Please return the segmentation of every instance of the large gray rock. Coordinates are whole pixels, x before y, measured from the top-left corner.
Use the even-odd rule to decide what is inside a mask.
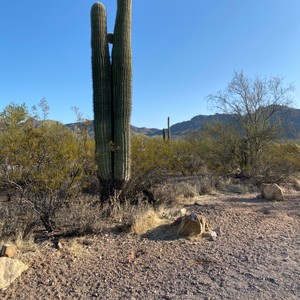
[[[283,193],[281,188],[276,184],[275,183],[271,184],[269,184],[263,183],[261,186],[261,196],[267,200],[276,201],[283,201],[284,199]]]
[[[28,269],[28,266],[16,259],[12,259],[7,257],[0,257],[0,289],[6,288],[7,287],[17,278],[25,271]]]

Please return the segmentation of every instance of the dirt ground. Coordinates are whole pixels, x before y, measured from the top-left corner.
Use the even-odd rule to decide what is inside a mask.
[[[61,239],[63,249],[56,250],[49,241],[42,242],[36,252],[19,254],[19,259],[28,264],[30,268],[8,288],[0,292],[0,299],[150,299],[296,299],[300,299],[300,193],[288,194],[285,202],[269,202],[256,198],[256,194],[217,196],[208,196],[197,199],[197,204],[186,204],[187,209],[205,215],[212,228],[221,227],[221,235],[214,241],[203,240],[199,242],[183,239],[164,240],[152,234],[141,236],[109,230],[104,231],[100,234],[70,239]]]

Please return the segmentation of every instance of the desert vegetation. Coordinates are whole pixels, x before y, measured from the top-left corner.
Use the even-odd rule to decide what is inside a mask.
[[[240,171],[245,161],[241,161],[243,148],[240,144],[243,140],[242,133],[232,132],[232,127],[223,127],[219,124],[208,124],[206,129],[196,134],[188,134],[185,138],[179,139],[165,140],[161,137],[148,137],[141,135],[131,136],[131,149],[132,171],[131,179],[123,186],[121,198],[111,197],[105,205],[99,198],[101,186],[97,177],[97,170],[94,139],[88,133],[89,121],[82,121],[76,130],[70,130],[61,123],[47,120],[47,102],[43,100],[30,112],[24,104],[10,104],[0,114],[1,129],[0,134],[1,147],[0,153],[1,221],[0,232],[2,239],[8,237],[16,238],[27,237],[38,228],[42,228],[48,232],[75,232],[80,233],[96,231],[107,222],[118,220],[119,224],[130,226],[139,210],[158,209],[162,205],[171,204],[180,198],[190,198],[218,192],[226,192],[234,186],[236,191],[258,190],[261,182],[275,182],[299,188],[297,178],[300,168],[299,161],[300,147],[297,141],[283,141],[278,138],[265,142],[259,153],[259,158],[255,162],[255,172],[247,173]]]
[[[161,299],[182,299],[183,295],[193,294],[197,300],[203,289],[214,284],[213,289],[224,288],[224,275],[238,285],[219,292],[220,300],[245,290],[241,283],[267,281],[268,298],[273,299],[273,288],[268,285],[281,282],[280,292],[283,296],[287,276],[266,278],[267,271],[261,268],[261,239],[269,239],[264,247],[282,259],[285,236],[279,235],[288,228],[293,239],[288,243],[294,260],[299,236],[295,229],[299,217],[297,200],[290,202],[291,208],[283,201],[280,207],[273,203],[267,207],[255,196],[263,183],[278,183],[289,191],[300,190],[300,142],[296,140],[284,140],[281,135],[282,123],[277,113],[291,104],[293,85],[285,85],[281,77],[247,79],[242,71],[236,72],[225,90],[208,96],[210,103],[220,112],[229,116],[228,122],[207,123],[201,130],[188,132],[180,138],[172,137],[169,116],[167,139],[165,129],[159,138],[130,133],[130,122],[132,95],[131,36],[131,0],[119,1],[114,33],[107,34],[105,7],[100,3],[94,4],[91,11],[91,30],[94,121],[84,120],[76,108],[77,126],[70,128],[59,122],[48,120],[49,106],[44,98],[31,110],[24,104],[11,103],[0,112],[0,242],[11,241],[25,252],[40,247],[52,257],[58,254],[64,263],[55,258],[55,270],[51,269],[51,263],[45,261],[45,254],[37,250],[36,258],[24,257],[30,262],[42,261],[42,268],[37,271],[45,278],[32,283],[33,270],[26,282],[37,287],[44,299],[61,298],[67,293],[72,298],[128,299],[133,294],[139,299],[144,299],[149,290],[148,282],[159,281],[152,293],[160,293]],[[198,255],[198,246],[206,236],[207,241],[216,241],[223,231],[230,236],[216,247],[207,244],[201,248],[201,254],[210,251],[206,258]],[[67,273],[74,287],[83,278],[83,291],[68,287],[68,279],[60,277]],[[196,234],[185,231],[186,225],[183,221],[186,216],[196,229]],[[59,284],[53,295],[51,288],[41,289],[45,283],[49,287],[55,282]],[[244,202],[235,195],[252,194]],[[71,274],[75,260],[80,274]],[[272,257],[263,253],[265,259],[273,267]],[[257,269],[248,272],[248,261]],[[211,230],[210,221],[221,226]],[[296,295],[294,282],[289,295]],[[88,134],[93,121],[94,136]],[[271,221],[265,223],[266,215],[273,215]],[[104,260],[107,266],[94,269]],[[126,276],[118,277],[127,265]],[[127,291],[122,290],[124,277]],[[128,274],[135,280],[127,282]],[[278,185],[281,200],[285,200]],[[111,289],[119,284],[119,291]],[[95,288],[95,292],[88,288],[89,284]],[[219,257],[211,259],[217,251]],[[289,269],[289,277],[295,274]],[[171,273],[166,271],[174,265]],[[287,266],[292,269],[293,261]],[[12,297],[9,291],[5,296]],[[82,263],[88,261],[87,267]]]
[[[54,286],[41,284],[33,279],[38,271],[40,278],[50,278],[62,297],[71,292],[74,298],[86,297],[93,298],[90,289],[70,290],[64,282],[73,282],[77,271],[84,282],[83,287],[87,287],[91,278],[95,281],[100,280],[106,286],[103,298],[99,297],[99,288],[94,287],[100,300],[108,297],[119,299],[129,296],[136,291],[123,291],[122,287],[113,283],[113,277],[106,275],[118,266],[132,265],[136,273],[143,277],[143,265],[151,274],[157,272],[157,278],[164,276],[167,283],[171,273],[165,273],[171,264],[180,270],[183,262],[179,259],[184,253],[186,272],[179,274],[185,285],[173,287],[163,284],[157,286],[160,295],[167,294],[179,299],[187,286],[194,295],[198,295],[204,287],[212,295],[234,294],[236,289],[223,290],[205,285],[199,289],[197,282],[190,286],[191,275],[207,282],[222,281],[227,275],[216,275],[213,266],[213,258],[218,252],[219,266],[224,266],[224,261],[230,262],[234,258],[227,256],[233,251],[239,257],[238,251],[246,251],[246,255],[252,257],[261,251],[265,261],[272,263],[266,251],[262,251],[259,242],[261,238],[271,240],[263,246],[271,248],[274,255],[273,240],[277,246],[276,251],[279,260],[286,241],[280,234],[291,235],[297,219],[296,199],[279,204],[267,204],[253,198],[262,182],[276,182],[292,190],[299,190],[298,176],[300,148],[297,141],[269,141],[263,149],[255,174],[240,173],[238,156],[233,155],[227,135],[224,141],[221,135],[213,135],[210,127],[198,134],[190,134],[182,139],[165,140],[161,137],[131,136],[132,175],[122,190],[122,197],[111,197],[104,204],[99,195],[101,187],[97,175],[94,138],[88,135],[88,121],[79,124],[76,130],[70,130],[62,124],[46,120],[47,104],[43,101],[31,113],[24,105],[10,104],[1,113],[0,148],[0,177],[1,187],[0,234],[2,242],[11,241],[25,254],[21,258],[32,267],[18,282],[2,294],[5,300],[13,297],[22,298],[17,291],[23,277],[26,283],[22,290],[29,296],[31,283],[35,285],[40,298],[50,298],[54,295],[50,290]],[[225,237],[208,245],[204,240],[200,245],[196,242],[169,241],[160,230],[180,216],[182,206],[186,210],[200,213],[206,216],[209,224],[220,226]],[[238,259],[236,263],[238,282],[246,282],[242,270],[248,266]],[[267,281],[261,288],[271,297],[273,289]],[[56,250],[53,246],[58,240],[63,242],[63,250]],[[256,240],[251,229],[253,225],[261,234]],[[134,281],[140,286],[147,285],[147,281]],[[138,292],[141,287],[123,282],[122,286],[133,285]],[[244,248],[250,239],[254,246]],[[101,271],[94,269],[100,261]],[[120,282],[129,275],[122,274]],[[58,274],[68,274],[68,280],[64,277]],[[241,240],[243,244],[241,250],[238,245]],[[285,292],[278,288],[280,295]],[[293,242],[298,242],[294,234]],[[229,269],[235,268],[225,263]],[[87,276],[85,272],[95,272]],[[174,268],[172,277],[177,274]],[[250,266],[257,265],[254,260]],[[256,285],[258,280],[251,279]],[[35,251],[32,256],[29,251]],[[84,260],[87,264],[81,265]]]

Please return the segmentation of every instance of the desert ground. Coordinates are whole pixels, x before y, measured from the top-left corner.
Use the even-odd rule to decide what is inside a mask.
[[[18,258],[28,265],[29,269],[25,272],[6,289],[0,292],[0,299],[147,299],[273,299],[300,299],[300,192],[291,192],[283,202],[269,202],[257,197],[257,193],[247,194],[234,194],[203,196],[178,204],[178,209],[184,207],[189,211],[204,215],[212,228],[220,227],[221,232],[215,241],[177,238],[164,238],[156,227],[144,235],[139,235],[121,230],[113,226],[108,226],[98,233],[77,237],[60,238],[62,249],[55,249],[51,240],[40,240],[34,252],[18,252]]]

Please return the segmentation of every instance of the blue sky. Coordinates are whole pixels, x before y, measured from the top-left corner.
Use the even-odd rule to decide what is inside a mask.
[[[234,71],[243,70],[246,76],[256,76],[283,75],[287,83],[293,81],[296,89],[294,96],[295,107],[300,108],[300,23],[299,18],[300,0],[133,0],[132,33],[133,59],[133,109],[131,122],[134,126],[163,128],[167,126],[167,117],[170,116],[172,124],[190,119],[197,114],[211,114],[215,112],[208,110],[207,95],[225,88],[232,77]],[[1,111],[9,102],[25,103],[29,108],[45,97],[50,108],[49,118],[65,123],[74,122],[77,118],[70,107],[76,106],[86,118],[93,119],[90,35],[90,10],[94,1],[84,0],[54,0],[50,1],[36,0],[0,0],[0,107]],[[108,30],[113,31],[117,0],[103,0],[108,16]]]

